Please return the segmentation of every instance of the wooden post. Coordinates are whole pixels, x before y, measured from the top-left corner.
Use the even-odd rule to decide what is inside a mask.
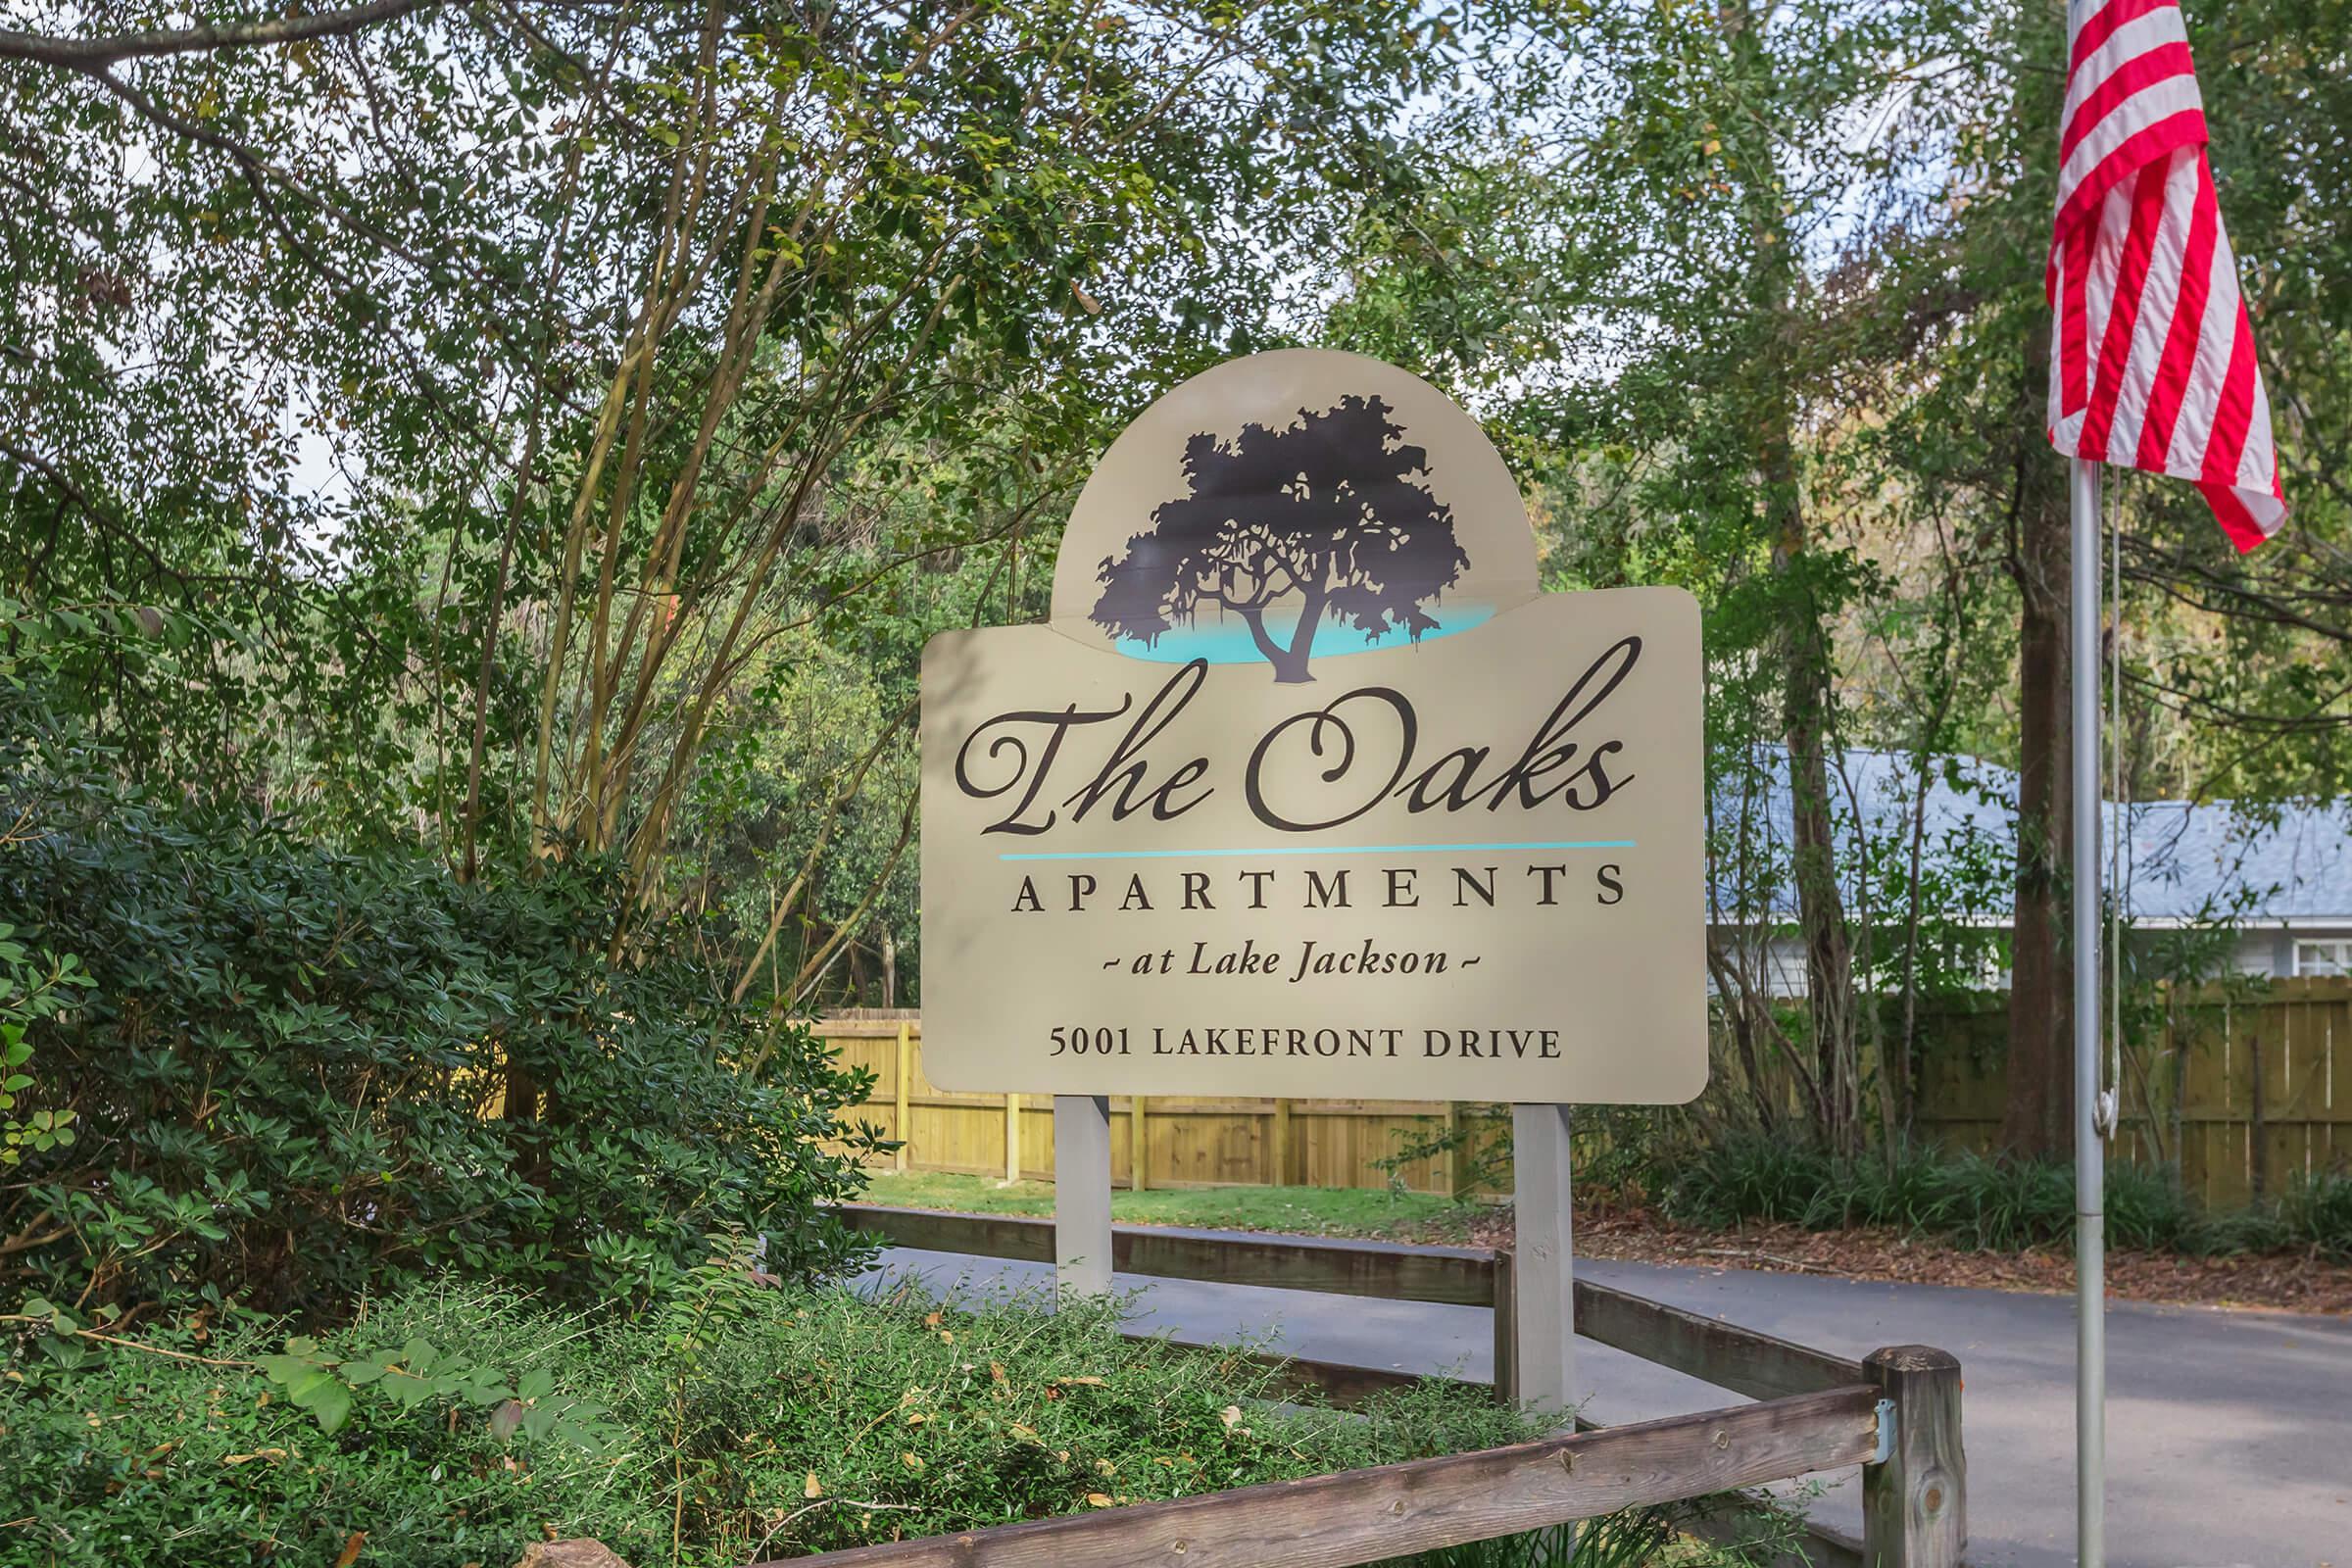
[[[1292,1128],[1292,1101],[1278,1097],[1274,1102],[1272,1148],[1272,1186],[1290,1186]]]
[[[1112,1266],[1109,1104],[1107,1097],[1056,1095],[1054,1099],[1055,1214],[1054,1233],[1056,1298],[1075,1294],[1102,1295],[1110,1291]]]
[[[1563,1104],[1513,1104],[1513,1152],[1516,1240],[1514,1306],[1515,1368],[1521,1404],[1569,1424],[1577,1398],[1573,1345],[1573,1265],[1570,1154],[1570,1107]]]
[[[1444,1115],[1444,1131],[1446,1147],[1443,1156],[1443,1166],[1446,1196],[1457,1200],[1463,1196],[1463,1172],[1466,1163],[1460,1144],[1462,1129],[1459,1102],[1447,1101]]]
[[[897,1036],[894,1131],[900,1146],[894,1154],[895,1169],[903,1174],[910,1169],[910,1083],[912,1056],[911,1026],[908,1020],[901,1020]]]
[[[1877,1349],[1863,1361],[1865,1378],[1892,1407],[1893,1440],[1887,1459],[1864,1468],[1864,1568],[1958,1568],[1966,1536],[1965,1464],[1961,1423],[1961,1367],[1956,1358],[1941,1350],[1919,1345]]]
[[[1005,1119],[1004,1127],[1005,1180],[1008,1184],[1018,1182],[1020,1174],[1020,1095],[1008,1092],[1004,1098]]]
[[[1497,1251],[1494,1256],[1493,1309],[1493,1379],[1495,1402],[1514,1407],[1519,1401],[1516,1354],[1514,1258],[1512,1253]]]
[[[1138,1094],[1130,1096],[1130,1145],[1131,1190],[1138,1193],[1149,1190],[1148,1098]]]
[[[2258,1206],[2267,1196],[2267,1138],[2263,1041],[2259,1025],[2249,1036],[2246,1043],[2250,1074],[2250,1087],[2247,1170],[2251,1201]]]

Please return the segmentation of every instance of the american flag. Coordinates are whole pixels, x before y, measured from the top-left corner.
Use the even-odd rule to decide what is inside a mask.
[[[2267,398],[2230,246],[2222,225],[2207,152],[2208,131],[2181,13],[2175,0],[2073,0],[2055,227],[2046,283],[2055,318],[2049,425],[2054,446],[2074,456],[2195,480],[2236,548],[2250,551],[2278,530],[2285,516]]]

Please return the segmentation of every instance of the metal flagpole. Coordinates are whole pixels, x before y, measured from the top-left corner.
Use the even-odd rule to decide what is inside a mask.
[[[2078,1282],[2077,1446],[2078,1450],[2078,1561],[2082,1568],[2103,1568],[2105,1439],[2103,1149],[2099,1116],[2101,878],[2099,853],[2101,819],[2099,670],[2100,645],[2099,465],[2077,457],[2071,461],[2071,643],[2073,865],[2074,1048]]]

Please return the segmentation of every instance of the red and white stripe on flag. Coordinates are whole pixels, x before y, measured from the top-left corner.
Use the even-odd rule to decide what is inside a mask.
[[[2284,520],[2268,402],[2207,157],[2208,127],[2177,0],[2073,0],[2055,227],[2046,285],[2055,316],[2049,425],[2054,446],[2070,455],[2196,480],[2236,548],[2248,551],[2275,533]]]

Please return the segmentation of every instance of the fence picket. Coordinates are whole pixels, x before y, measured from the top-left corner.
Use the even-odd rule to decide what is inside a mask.
[[[2352,1155],[2352,977],[2275,982],[2264,992],[2235,996],[2214,988],[2180,993],[2174,1022],[2138,1047],[2138,1070],[2128,1070],[2119,1151],[2124,1157],[2152,1162],[2163,1150],[2180,1162],[2185,1189],[2215,1207],[2245,1202],[2259,1156],[2274,1194],[2292,1178],[2337,1168]],[[1123,1176],[1137,1188],[1262,1184],[1381,1189],[1389,1179],[1369,1161],[1393,1153],[1397,1137],[1460,1129],[1482,1138],[1498,1113],[1483,1103],[1157,1096],[1128,1104]],[[1008,1117],[1005,1095],[939,1092],[923,1075],[920,1013],[869,1009],[819,1020],[815,1032],[841,1052],[844,1063],[875,1072],[874,1098],[855,1112],[907,1145],[894,1160],[902,1168],[1003,1176],[1011,1127],[1019,1127],[1021,1174],[1050,1178],[1054,1166],[1044,1101]],[[1928,1142],[1955,1149],[1986,1149],[1998,1131],[2003,1013],[1984,998],[1921,1011],[1917,1131]],[[1443,1195],[1459,1191],[1470,1159],[1461,1148],[1404,1163],[1397,1176],[1407,1190]],[[2262,1077],[2258,1113],[2253,1075],[2258,1061]]]

